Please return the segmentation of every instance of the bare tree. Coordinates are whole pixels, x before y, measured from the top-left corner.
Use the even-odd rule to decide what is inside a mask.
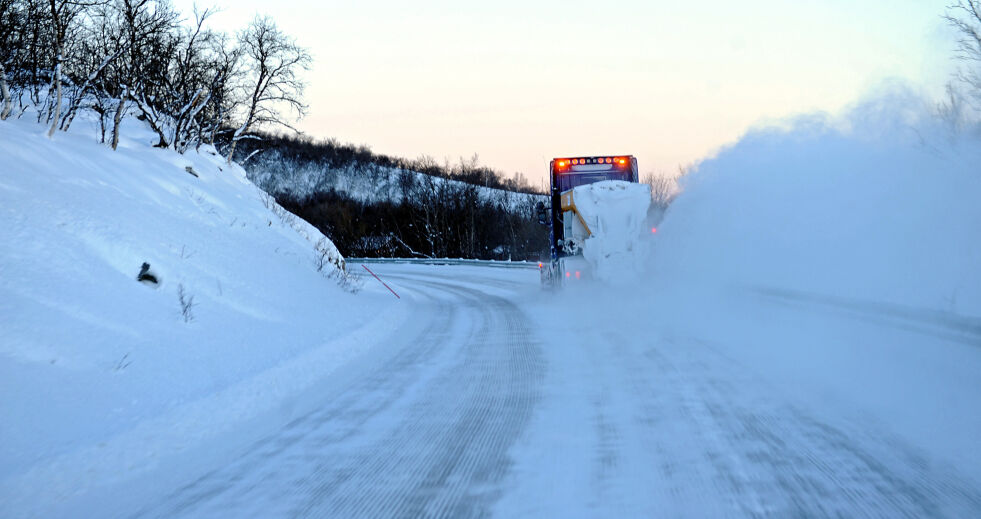
[[[212,107],[213,113],[209,114],[207,121],[200,130],[201,139],[198,144],[205,141],[213,145],[219,131],[234,111],[238,103],[234,93],[234,88],[241,76],[240,64],[241,58],[241,47],[231,47],[225,34],[221,34],[212,41],[214,58],[212,65],[215,75],[211,85]]]
[[[159,146],[167,143],[151,100],[156,94],[152,88],[156,79],[166,70],[172,48],[167,47],[168,35],[178,24],[178,15],[168,3],[151,0],[115,0],[115,12],[118,17],[119,37],[118,46],[125,50],[117,78],[119,85],[112,85],[113,89],[119,92],[119,101],[115,113],[112,136],[113,150],[118,144],[120,125],[125,115],[126,100],[134,100],[147,122],[160,138]]]
[[[47,136],[52,137],[61,121],[63,70],[66,46],[72,38],[71,32],[77,29],[75,22],[79,15],[85,8],[93,6],[101,2],[94,0],[48,0],[53,50],[52,77],[48,94],[48,119],[52,123]]]
[[[18,30],[20,20],[20,11],[14,0],[0,0],[0,103],[0,120],[6,120],[11,112],[12,102],[7,76],[7,67],[13,60],[17,47],[15,40]]]
[[[68,108],[61,122],[60,127],[63,131],[67,131],[75,117],[82,103],[94,82],[108,65],[122,54],[125,49],[107,50],[100,61],[95,63],[89,67],[89,73],[85,76],[82,84],[72,92]],[[91,55],[86,54],[86,57],[91,58]]]
[[[950,5],[943,19],[960,34],[957,43],[956,57],[964,63],[957,73],[956,80],[968,88],[968,93],[973,100],[976,108],[981,108],[981,0],[959,0],[955,3]]]
[[[49,23],[49,7],[46,0],[14,0],[13,16],[4,18],[3,24],[12,24],[14,37],[0,42],[0,48],[9,49],[6,67],[17,83],[18,90],[17,97],[21,116],[29,105],[41,106],[41,89],[46,82],[50,85],[50,64],[53,53],[53,39],[51,23]],[[42,120],[46,110],[38,108],[38,123]],[[25,106],[24,97],[25,89],[28,95],[28,102]]]
[[[256,17],[244,31],[238,34],[246,73],[244,112],[241,124],[233,133],[227,159],[230,163],[238,141],[249,137],[249,131],[256,127],[283,126],[294,130],[283,111],[295,112],[297,119],[306,113],[306,107],[301,100],[305,85],[299,75],[302,70],[308,70],[311,60],[310,55],[293,40],[278,29],[272,19],[267,17]]]
[[[0,0],[0,119],[7,119],[17,101],[21,115],[34,106],[38,122],[50,124],[49,137],[58,128],[67,131],[79,112],[89,109],[98,114],[103,143],[111,125],[113,149],[118,145],[120,125],[132,113],[158,135],[157,147],[171,147],[180,152],[214,140],[222,132],[234,133],[232,152],[238,139],[259,138],[251,133],[263,127],[289,127],[290,111],[301,117],[306,109],[301,99],[304,84],[297,75],[309,66],[310,56],[279,30],[269,18],[257,18],[235,39],[204,26],[213,10],[194,10],[194,17],[186,25],[169,0]]]
[[[166,84],[168,112],[171,117],[172,133],[170,140],[178,151],[183,152],[200,137],[199,133],[198,116],[205,107],[209,105],[213,94],[212,84],[220,79],[221,72],[214,72],[209,54],[212,48],[212,40],[217,37],[214,33],[204,28],[204,23],[214,11],[207,9],[201,11],[194,9],[194,23],[190,28],[182,30],[178,41],[177,52],[169,73],[163,78]]]
[[[665,210],[679,192],[677,177],[654,173],[653,172],[646,175],[643,181],[651,187],[651,204]]]
[[[10,90],[6,78],[6,74],[4,66],[2,62],[0,62],[0,99],[2,99],[2,105],[0,105],[0,120],[6,120],[10,115],[12,106]]]

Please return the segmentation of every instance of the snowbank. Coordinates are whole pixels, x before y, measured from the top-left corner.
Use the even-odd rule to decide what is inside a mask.
[[[616,282],[626,279],[633,279],[641,270],[642,260],[640,239],[646,236],[645,224],[651,200],[650,185],[610,180],[576,187],[572,192],[577,210],[583,217],[592,233],[582,244],[583,257],[589,263],[596,277],[605,282]]]
[[[183,155],[150,147],[153,138],[136,120],[128,120],[124,139],[115,153],[86,134],[86,121],[76,121],[73,132],[46,139],[43,128],[25,120],[0,122],[0,289],[0,445],[0,500],[8,512],[48,502],[101,483],[99,477],[124,478],[141,471],[159,453],[219,432],[270,409],[324,375],[370,341],[348,339],[387,306],[387,296],[349,293],[340,287],[343,261],[331,242],[312,227],[286,213],[247,180],[241,167],[227,165],[211,147]],[[160,283],[155,286],[136,282],[143,263]],[[397,315],[392,315],[376,329],[389,329],[398,323]],[[166,415],[163,425],[140,428]],[[132,434],[140,430],[153,432],[154,438]]]

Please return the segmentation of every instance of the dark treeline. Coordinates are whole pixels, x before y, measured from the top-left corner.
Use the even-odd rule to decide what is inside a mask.
[[[320,192],[299,200],[281,195],[277,200],[282,206],[314,225],[330,238],[344,255],[359,257],[421,257],[520,260],[538,260],[547,248],[546,229],[531,218],[534,204],[531,198],[515,199],[513,194],[488,197],[480,195],[477,186],[445,181],[426,175],[416,175],[407,171],[402,175],[405,191],[402,200],[361,201],[339,191]]]
[[[251,179],[264,190],[274,195],[282,206],[314,225],[332,240],[345,256],[380,257],[443,257],[489,259],[538,259],[547,244],[546,228],[538,224],[534,216],[534,205],[539,199],[521,177],[508,178],[478,163],[476,157],[453,164],[438,164],[427,158],[411,161],[375,154],[365,146],[341,144],[334,140],[316,141],[307,137],[263,135],[261,140],[242,140],[234,157],[244,164]]]

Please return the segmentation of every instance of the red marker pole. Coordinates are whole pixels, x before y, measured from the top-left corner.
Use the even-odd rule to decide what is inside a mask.
[[[367,271],[381,283],[399,299],[400,299],[400,296],[390,287],[383,281],[373,272],[366,266],[362,263],[362,267]]]

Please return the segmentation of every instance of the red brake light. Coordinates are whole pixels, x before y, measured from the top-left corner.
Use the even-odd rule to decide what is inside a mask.
[[[652,227],[651,229],[651,233],[655,233],[657,232],[657,228],[656,227]]]

